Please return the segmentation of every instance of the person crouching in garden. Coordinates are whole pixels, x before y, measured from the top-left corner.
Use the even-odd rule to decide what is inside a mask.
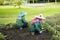
[[[26,12],[22,11],[18,17],[17,21],[16,22],[16,27],[14,28],[20,28],[22,31],[22,29],[27,27],[28,25],[27,21],[25,19]]]
[[[42,22],[41,24],[42,20],[42,19],[46,19],[43,17],[43,14],[39,14],[41,15],[35,17],[31,22],[30,30],[32,35],[34,35],[37,30],[39,34],[40,33],[41,35],[42,31],[42,24],[41,26]]]

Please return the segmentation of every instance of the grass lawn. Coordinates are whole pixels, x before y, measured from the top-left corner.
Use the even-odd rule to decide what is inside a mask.
[[[33,18],[41,13],[42,13],[46,16],[51,16],[57,13],[60,13],[60,5],[55,5],[57,6],[53,5],[49,6],[50,5],[46,6],[42,6],[38,7],[24,8],[0,8],[0,16],[5,16],[4,17],[6,16],[11,18],[2,18],[0,17],[0,23],[3,23],[14,22],[16,21],[17,17],[20,13],[22,10],[27,12],[26,19],[27,21],[31,21]],[[14,17],[11,17],[12,16]]]

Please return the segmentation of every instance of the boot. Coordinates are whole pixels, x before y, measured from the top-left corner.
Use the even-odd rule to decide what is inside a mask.
[[[38,32],[41,34],[42,32],[43,31]]]
[[[30,34],[34,35],[36,33],[33,32]]]

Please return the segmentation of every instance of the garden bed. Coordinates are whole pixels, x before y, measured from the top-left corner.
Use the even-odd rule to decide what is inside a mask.
[[[51,36],[49,32],[45,31],[44,30],[42,34],[37,34],[33,36],[31,35],[28,28],[26,28],[22,30],[13,28],[14,29],[0,29],[0,32],[6,35],[7,35],[7,37],[3,39],[0,40],[51,40]]]

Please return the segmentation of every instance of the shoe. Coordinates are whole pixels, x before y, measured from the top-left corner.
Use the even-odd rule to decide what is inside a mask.
[[[43,31],[38,32],[41,34],[42,32]]]
[[[20,28],[21,31],[23,28]]]
[[[34,32],[30,33],[33,35],[34,35]]]

